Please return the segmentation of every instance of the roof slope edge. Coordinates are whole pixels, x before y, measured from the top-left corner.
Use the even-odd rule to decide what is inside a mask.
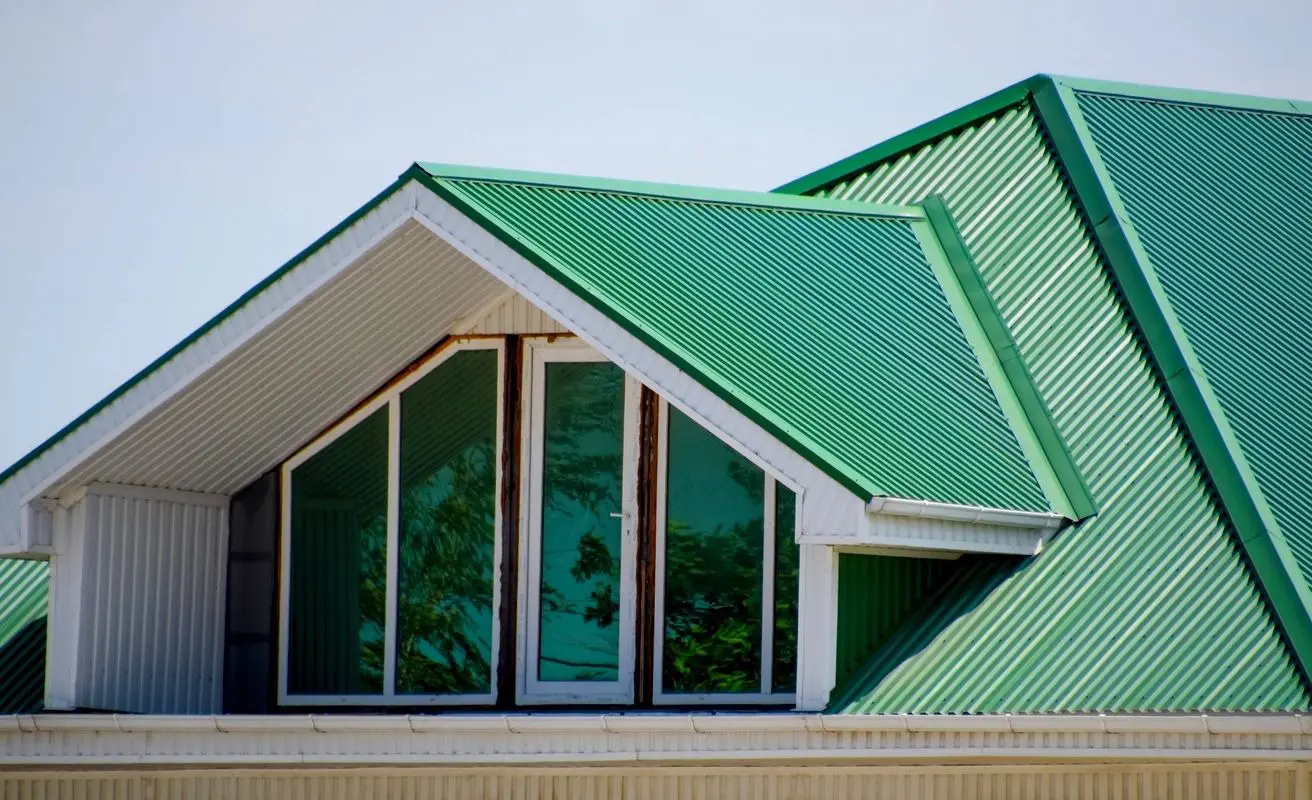
[[[1040,84],[1034,94],[1034,106],[1069,177],[1077,202],[1081,205],[1160,375],[1221,503],[1237,531],[1240,542],[1306,680],[1312,677],[1312,598],[1271,511],[1189,343],[1123,207],[1073,95],[1075,82],[1051,77]]]

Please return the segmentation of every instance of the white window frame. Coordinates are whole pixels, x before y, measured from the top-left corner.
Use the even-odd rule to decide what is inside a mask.
[[[658,415],[656,481],[655,572],[654,622],[653,626],[652,703],[656,705],[796,705],[796,693],[771,692],[773,677],[774,594],[776,529],[775,510],[779,480],[770,470],[762,468],[764,485],[763,498],[763,554],[761,614],[761,690],[756,693],[666,693],[663,689],[666,524],[667,520],[668,421],[670,416],[670,404],[662,398]],[[801,529],[801,495],[794,490],[796,496],[794,514],[794,532]],[[798,609],[798,644],[800,657],[802,617],[799,596]],[[694,417],[689,417],[710,435],[717,435]],[[799,595],[801,588],[800,551],[799,553]],[[739,452],[731,443],[725,445]]]
[[[502,459],[504,432],[505,341],[503,337],[460,337],[451,339],[414,370],[366,402],[285,461],[280,470],[280,621],[278,663],[278,703],[287,706],[425,706],[492,705],[496,700],[501,632],[502,552]],[[476,350],[494,350],[497,354],[497,379],[495,468],[493,606],[489,692],[480,694],[396,694],[397,583],[399,566],[400,464],[400,395],[457,353]],[[388,407],[388,474],[387,497],[386,583],[383,694],[366,695],[289,694],[287,690],[290,624],[291,516],[291,478],[294,470],[383,406]]]
[[[519,592],[519,617],[516,698],[519,705],[552,704],[603,704],[626,705],[633,703],[636,635],[637,471],[640,384],[634,377],[625,372],[621,516],[619,664],[618,680],[609,682],[541,681],[537,677],[540,626],[541,532],[543,440],[546,363],[575,362],[612,362],[577,338],[533,337],[523,339],[523,416],[520,457],[521,474]]]

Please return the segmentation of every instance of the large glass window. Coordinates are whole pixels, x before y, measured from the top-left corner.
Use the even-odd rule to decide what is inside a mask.
[[[285,619],[282,700],[287,703],[487,703],[493,699],[498,635],[500,344],[498,340],[455,343],[284,466],[284,597]]]
[[[539,681],[617,681],[619,674],[619,593],[621,534],[620,525],[623,442],[623,372],[610,362],[546,363],[545,367],[544,428],[539,596],[541,605],[537,672]]]
[[[401,395],[400,460],[400,526],[397,585],[396,693],[401,694],[482,694],[491,693],[496,529],[497,415],[497,351],[473,350],[457,353]]]
[[[662,413],[664,506],[660,526],[657,620],[657,701],[770,702],[793,692],[796,631],[797,546],[793,540],[795,501],[791,492],[770,479],[762,470],[678,410],[666,405]]]
[[[620,368],[578,342],[534,342],[527,347],[525,392],[526,436],[523,568],[526,605],[521,645],[519,697],[525,703],[587,702],[624,704],[632,700],[633,607],[632,528],[627,523],[632,496],[636,388]]]
[[[686,415],[653,398],[643,427],[639,382],[577,339],[525,337],[521,371],[509,378],[504,367],[504,339],[469,339],[449,344],[285,463],[282,472],[282,609],[279,698],[285,705],[492,705],[513,677],[516,704],[780,704],[792,702],[796,681],[799,553],[795,541],[798,498],[753,462]],[[502,442],[506,403],[518,411],[519,439],[509,448]],[[639,465],[644,466],[643,498],[654,496],[655,520],[639,513]],[[517,483],[502,487],[502,472],[509,468]],[[639,587],[639,564],[649,580]]]
[[[382,693],[384,664],[387,520],[388,407],[381,407],[291,472],[291,554],[289,635],[287,692],[314,695],[365,695]]]

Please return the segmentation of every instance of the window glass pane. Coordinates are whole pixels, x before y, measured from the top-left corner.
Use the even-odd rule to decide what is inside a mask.
[[[537,669],[540,681],[617,681],[619,669],[619,597],[622,477],[623,371],[608,362],[550,362],[545,364],[539,653]]]
[[[396,652],[398,694],[485,694],[491,691],[493,626],[497,444],[496,439],[498,354],[494,349],[457,352],[401,395],[400,490]]]
[[[761,598],[763,574],[763,472],[677,410],[669,407],[665,546],[662,690],[669,693],[761,692]]]
[[[775,520],[774,627],[773,637],[772,684],[771,691],[781,693],[795,692],[796,670],[797,614],[798,588],[799,548],[795,542],[796,498],[793,492],[781,485],[776,484]]]
[[[288,692],[292,694],[378,694],[382,692],[387,512],[388,410],[384,406],[291,472],[291,539]]]

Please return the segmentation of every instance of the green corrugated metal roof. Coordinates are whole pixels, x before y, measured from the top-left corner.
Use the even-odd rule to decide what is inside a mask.
[[[1085,92],[1075,83],[1077,104],[1146,257],[1148,267],[1155,274],[1242,453],[1306,581],[1312,582],[1312,522],[1302,510],[1312,496],[1312,115],[1287,102],[1268,110],[1227,106],[1227,98],[1174,101],[1122,93],[1134,88],[1103,87]]]
[[[1050,507],[939,282],[925,242],[936,242],[921,211],[773,195],[618,182],[420,164],[433,178],[432,187],[513,247],[856,492],[1028,510]]]
[[[38,561],[0,560],[0,713],[24,713],[40,709],[44,692],[48,571],[48,564]]]
[[[1064,442],[1091,491],[1099,514],[1059,533],[1043,553],[1016,566],[998,558],[967,561],[950,588],[876,652],[850,684],[835,694],[833,710],[860,713],[904,712],[921,713],[1256,710],[1308,709],[1308,690],[1239,546],[1239,538],[1212,492],[1187,430],[1181,425],[1146,342],[1090,229],[1027,93],[1043,82],[1030,81],[973,109],[973,121],[954,117],[893,148],[874,148],[877,163],[844,162],[818,185],[828,196],[879,203],[912,202],[942,194]]]

